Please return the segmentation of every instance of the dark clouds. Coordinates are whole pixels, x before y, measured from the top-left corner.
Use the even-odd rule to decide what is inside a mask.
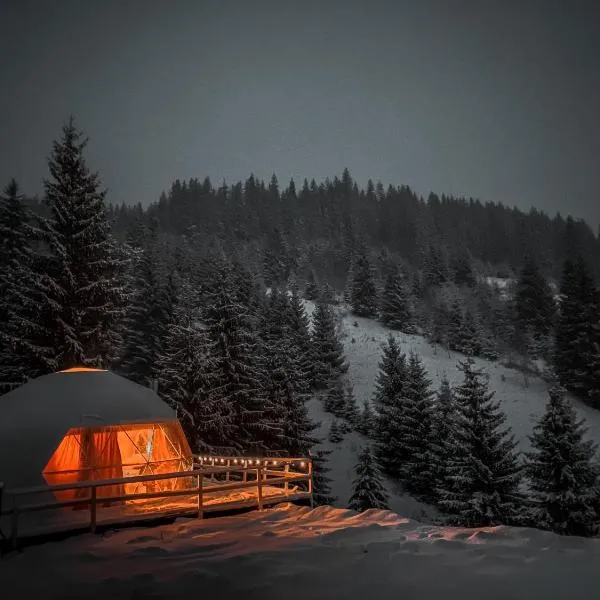
[[[210,175],[214,181],[244,179],[251,171],[265,179],[274,171],[280,179],[333,176],[347,166],[362,185],[370,177],[394,184],[407,183],[424,195],[431,190],[470,196],[583,217],[597,224],[600,219],[600,69],[600,12],[597,2],[415,0],[411,2],[240,1],[38,2],[17,0],[1,4],[0,67],[4,78],[0,94],[0,177],[16,176],[29,193],[40,191],[46,157],[63,121],[72,113],[91,138],[88,159],[110,189],[110,200],[148,203],[176,178]]]

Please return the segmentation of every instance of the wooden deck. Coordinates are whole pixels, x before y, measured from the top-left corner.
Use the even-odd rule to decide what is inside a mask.
[[[106,480],[89,481],[70,484],[11,490],[3,490],[0,517],[0,528],[5,538],[10,538],[13,547],[17,547],[20,539],[85,529],[93,531],[99,526],[141,522],[164,517],[191,516],[203,517],[205,513],[251,508],[261,509],[267,505],[302,500],[312,502],[312,462],[306,458],[248,459],[236,457],[196,457],[192,471]],[[121,496],[99,497],[97,489],[118,484],[157,482],[179,480],[181,489],[127,494]],[[74,489],[89,490],[87,497],[66,502],[58,502],[52,492]]]

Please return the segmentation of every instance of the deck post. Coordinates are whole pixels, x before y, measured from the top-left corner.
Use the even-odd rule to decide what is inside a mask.
[[[197,517],[202,520],[203,516],[203,473],[201,473],[197,476],[198,486],[198,496],[197,513]]]
[[[97,522],[97,487],[93,485],[90,488],[91,493],[90,502],[90,530],[95,533]]]
[[[225,480],[228,481],[230,480],[230,472],[228,469],[227,471],[225,475]],[[230,466],[231,468],[231,459],[227,459],[226,465],[229,470]]]
[[[263,500],[262,477],[262,473],[261,464],[260,461],[257,470],[257,483],[258,505],[258,510],[262,510],[263,506]]]
[[[309,459],[308,464],[308,492],[310,495],[310,507],[314,509],[313,488],[313,468],[312,459]]]
[[[285,477],[287,478],[288,476],[289,475],[290,467],[289,462],[286,462],[284,469]],[[284,484],[284,490],[286,495],[288,494],[289,488],[289,484],[287,480],[286,478],[286,480]]]

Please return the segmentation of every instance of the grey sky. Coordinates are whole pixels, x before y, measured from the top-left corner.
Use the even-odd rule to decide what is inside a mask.
[[[363,186],[369,177],[387,184],[408,184],[425,196],[430,190],[547,210],[589,219],[595,230],[600,217],[600,1],[415,0],[411,1],[179,1],[53,1],[3,0],[0,9],[0,71],[3,75],[0,96],[0,176],[3,181],[14,175],[28,193],[40,192],[51,144],[71,112],[91,138],[87,157],[92,168],[99,170],[112,202],[152,202],[177,178],[210,176],[213,181],[246,179],[250,172],[267,179],[274,171],[281,182],[338,175],[346,165]]]

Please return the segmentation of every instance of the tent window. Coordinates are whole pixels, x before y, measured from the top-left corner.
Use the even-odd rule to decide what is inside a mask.
[[[161,423],[134,424],[96,428],[78,428],[69,430],[55,451],[43,471],[43,476],[49,485],[95,480],[116,479],[141,475],[186,471],[192,468],[192,453],[178,421]],[[165,490],[191,488],[193,483],[190,477],[151,482],[122,483],[100,487],[97,491],[98,497],[105,497]],[[87,495],[87,489],[79,491],[69,490],[54,492],[57,498],[64,501]]]

